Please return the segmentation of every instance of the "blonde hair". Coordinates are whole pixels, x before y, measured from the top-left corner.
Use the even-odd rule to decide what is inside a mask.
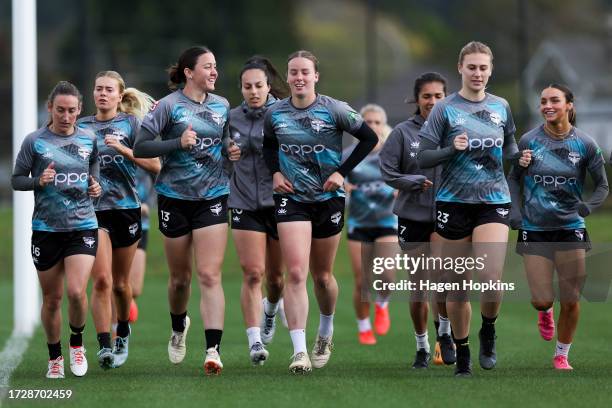
[[[380,105],[371,103],[367,104],[361,108],[360,113],[362,117],[366,114],[371,112],[380,114],[382,118],[383,124],[382,122],[383,127],[382,134],[378,136],[380,137],[382,143],[384,143],[391,132],[392,128],[387,124],[387,115],[385,110]]]
[[[459,54],[459,58],[458,62],[460,66],[463,62],[464,58],[466,55],[479,53],[489,55],[491,61],[491,65],[493,65],[493,54],[489,46],[481,42],[477,41],[471,41],[462,48]]]
[[[95,78],[96,79],[103,77],[108,77],[116,80],[119,86],[119,91],[122,95],[122,99],[118,105],[118,111],[133,115],[140,119],[142,119],[146,113],[147,114],[155,101],[153,97],[132,87],[126,89],[125,83],[121,75],[115,71],[110,70],[108,71],[102,71],[97,74]]]

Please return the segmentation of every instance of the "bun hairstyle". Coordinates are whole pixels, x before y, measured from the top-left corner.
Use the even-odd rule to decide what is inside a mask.
[[[409,101],[409,100],[405,101],[408,103],[417,103],[420,94],[422,89],[425,84],[433,82],[438,82],[442,84],[445,96],[447,92],[447,81],[445,77],[440,74],[436,72],[427,72],[422,74],[418,77],[415,80],[413,91],[413,100]],[[415,113],[417,115],[421,114],[418,104],[417,105]]]
[[[264,57],[256,55],[247,60],[240,73],[240,81],[242,81],[242,77],[245,71],[252,69],[258,69],[264,72],[267,80],[267,83],[270,87],[270,92],[275,98],[280,99],[287,97],[290,93],[289,88],[283,77],[279,73],[278,71],[268,59]]]
[[[82,104],[82,95],[78,89],[75,85],[67,81],[59,81],[52,90],[48,96],[47,101],[47,106],[52,106],[54,102],[56,97],[62,95],[67,95],[76,97],[78,100],[79,108]],[[52,125],[52,119],[50,115],[46,126]]]
[[[154,98],[143,92],[142,92],[135,88],[126,88],[125,82],[122,77],[118,72],[109,70],[110,71],[102,71],[97,74],[95,78],[96,79],[103,77],[108,77],[117,81],[120,95],[122,93],[122,98],[118,106],[118,111],[133,115],[142,120],[145,114],[148,113],[154,102]]]
[[[560,90],[564,95],[567,103],[574,103],[574,97],[573,93],[570,88],[565,85],[556,83],[552,83],[546,88],[552,88]],[[576,125],[576,112],[574,107],[568,112],[568,118],[571,125],[574,126]]]
[[[173,90],[177,89],[180,84],[186,83],[186,78],[184,72],[185,68],[194,69],[197,61],[200,55],[213,52],[208,47],[204,46],[193,46],[183,51],[179,57],[178,61],[167,69],[169,80],[168,84],[169,88]]]

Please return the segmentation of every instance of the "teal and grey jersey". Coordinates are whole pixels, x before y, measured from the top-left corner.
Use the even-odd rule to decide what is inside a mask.
[[[140,207],[140,203],[135,186],[136,164],[121,154],[114,148],[105,144],[105,138],[109,136],[114,138],[128,148],[132,149],[135,139],[140,127],[140,122],[135,116],[124,113],[120,113],[112,119],[107,121],[99,121],[93,116],[82,117],[77,123],[78,127],[93,131],[97,137],[98,159],[100,167],[100,183],[102,190],[102,195],[93,201],[96,211],[123,209],[132,209]]]
[[[28,135],[22,145],[16,161],[12,179],[13,188],[17,190],[34,190],[35,204],[32,219],[32,231],[61,232],[96,229],[97,221],[93,204],[88,194],[89,176],[92,175],[97,180],[99,176],[98,171],[96,136],[90,131],[78,128],[69,136],[57,135],[45,127]],[[39,178],[47,167],[53,163],[56,174],[54,181],[42,187],[39,184]]]
[[[383,179],[380,168],[380,159],[378,151],[373,151],[347,175],[346,181],[354,186],[351,192],[348,202],[348,215],[347,224],[350,231],[356,228],[393,228],[397,229],[397,217],[393,212],[394,197],[395,189],[387,185]],[[348,148],[345,157],[347,157],[352,149]]]
[[[510,203],[510,196],[503,168],[503,154],[508,143],[516,150],[516,143],[514,139],[515,127],[509,105],[504,99],[487,93],[482,101],[474,102],[466,99],[457,93],[453,93],[435,105],[419,133],[421,139],[442,149],[448,148],[452,149],[454,137],[466,132],[468,137],[468,148],[463,151],[455,151],[444,165],[440,183],[435,200],[445,202],[497,204]]]
[[[564,229],[577,229],[585,227],[584,218],[579,215],[579,207],[583,201],[582,194],[587,171],[591,174],[596,182],[596,191],[603,182],[605,193],[597,205],[604,199],[608,189],[604,168],[605,163],[601,150],[593,139],[582,131],[574,127],[564,140],[556,140],[545,133],[543,124],[525,134],[519,141],[519,150],[532,149],[532,160],[526,170],[515,166],[512,170],[510,181],[513,197],[513,205],[520,207],[520,197],[514,199],[521,186],[513,185],[512,180],[518,171],[523,181],[522,229],[537,231],[546,231]],[[603,174],[603,180],[599,180]]]
[[[135,147],[136,157],[155,157],[155,150],[162,152],[162,168],[155,184],[156,192],[170,198],[195,201],[213,199],[229,193],[229,181],[224,166],[223,150],[229,143],[229,128],[228,123],[229,103],[224,97],[209,93],[202,103],[195,102],[186,97],[180,89],[160,100],[145,117]],[[197,144],[187,151],[181,148],[180,137],[190,124],[197,135]],[[161,142],[147,140],[149,136],[153,138],[161,135]],[[150,144],[139,151],[139,143]]]
[[[141,203],[146,204],[149,208],[149,215],[155,203],[155,193],[153,185],[155,179],[155,175],[137,166],[136,173],[136,190]],[[142,230],[145,231],[150,229],[150,218],[148,214],[142,214],[141,218]]]
[[[363,125],[363,118],[347,104],[324,95],[317,95],[315,102],[306,108],[300,109],[293,106],[289,97],[276,103],[267,111],[264,121],[264,150],[269,146],[277,146],[279,170],[291,183],[295,193],[283,195],[300,202],[317,202],[345,196],[343,188],[330,192],[323,191],[323,185],[330,175],[339,170],[342,157],[342,140],[343,130],[354,135]]]

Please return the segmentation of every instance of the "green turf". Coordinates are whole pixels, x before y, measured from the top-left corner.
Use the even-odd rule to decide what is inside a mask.
[[[47,353],[42,330],[38,330],[21,365],[13,374],[10,389],[71,389],[74,396],[68,401],[3,401],[8,406],[77,406],[98,407],[169,406],[184,407],[219,406],[443,406],[447,407],[490,406],[609,406],[612,387],[612,350],[609,345],[612,334],[609,303],[583,303],[580,326],[570,355],[575,372],[561,373],[550,368],[554,343],[540,340],[535,324],[536,314],[528,304],[506,302],[498,326],[499,367],[488,373],[476,366],[473,379],[455,379],[449,367],[433,367],[425,372],[409,369],[415,346],[406,303],[391,302],[392,331],[374,347],[358,346],[356,338],[356,326],[350,298],[352,284],[345,245],[339,251],[336,269],[341,288],[335,323],[335,350],[328,366],[305,377],[290,376],[287,371],[292,350],[286,329],[281,326],[270,349],[270,359],[263,368],[250,366],[239,302],[240,276],[233,247],[228,247],[224,272],[224,286],[226,297],[226,327],[222,347],[222,356],[225,369],[221,377],[207,378],[202,371],[204,336],[197,307],[198,289],[194,285],[190,311],[193,323],[188,339],[188,355],[182,366],[174,366],[168,362],[166,349],[170,328],[166,296],[166,270],[157,233],[150,240],[151,262],[144,293],[140,299],[140,319],[134,326],[129,361],[120,369],[104,372],[95,365],[96,342],[90,319],[85,336],[91,371],[83,378],[74,378],[66,365],[66,380],[54,381],[45,379]],[[611,242],[612,217],[600,215],[592,219],[591,236]],[[314,338],[318,317],[315,304],[311,304],[308,332],[309,348]],[[476,339],[472,344],[473,356],[477,354],[478,343]]]

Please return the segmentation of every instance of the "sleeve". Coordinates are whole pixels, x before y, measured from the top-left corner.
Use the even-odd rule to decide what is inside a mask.
[[[360,114],[358,113],[345,102],[335,101],[329,105],[330,111],[338,129],[353,134],[359,130],[364,122],[364,121]]]
[[[402,163],[404,148],[404,139],[401,131],[397,127],[390,134],[382,148],[380,154],[380,168],[383,179],[388,185],[402,191],[417,191],[422,190],[422,184],[426,179],[425,175],[406,174],[402,174],[401,163]]]
[[[420,168],[431,168],[443,163],[451,158],[456,152],[453,144],[443,148],[438,149],[438,144],[428,138],[422,137],[420,144],[419,152],[417,156],[417,161]]]
[[[516,163],[521,156],[522,148],[519,152],[516,141],[514,137],[516,130],[516,128],[510,108],[506,101],[506,122],[504,128],[504,137],[503,152],[503,156],[506,161],[511,161],[513,165],[518,163]]]
[[[131,132],[128,138],[128,147],[133,148],[135,144],[136,138],[139,132],[142,125],[142,121],[135,116],[130,114],[129,119],[131,127]]]
[[[232,140],[230,136],[229,123],[230,125],[230,110],[228,105],[226,115],[227,117],[223,127],[222,138],[222,144],[223,148],[222,150],[222,154],[227,157],[228,155],[227,151],[231,144]]]
[[[512,229],[517,229],[521,228],[522,222],[522,205],[521,182],[524,175],[525,169],[517,165],[513,165],[510,171],[507,179],[511,198],[511,204],[510,225]]]
[[[378,138],[374,131],[362,120],[360,128],[354,132],[350,132],[353,136],[359,140],[359,142],[351,154],[340,166],[337,171],[344,177],[360,163],[372,150],[378,142]]]
[[[278,141],[272,125],[271,111],[269,109],[264,118],[264,125],[263,154],[265,163],[273,176],[275,173],[280,171],[279,158],[279,152],[278,154],[279,146]]]
[[[100,181],[100,170],[98,158],[98,151],[96,139],[94,139],[93,142],[93,148],[89,158],[89,172],[90,176],[93,176],[96,181]]]
[[[23,142],[17,157],[11,179],[12,189],[20,191],[25,191],[41,189],[43,188],[39,185],[39,177],[30,177],[31,170],[33,165],[34,156],[33,141],[32,137],[28,136]]]
[[[580,202],[578,205],[578,212],[580,216],[584,217],[588,216],[591,212],[602,204],[608,195],[609,191],[609,188],[602,151],[595,142],[591,140],[587,145],[587,168],[591,177],[595,183],[595,188],[591,196],[587,202]]]
[[[161,134],[170,123],[171,115],[171,108],[169,102],[164,98],[154,105],[150,112],[145,116],[135,140],[133,152],[135,158],[152,158],[165,155],[181,148],[180,138],[165,140],[156,140],[157,136]]]
[[[435,146],[440,146],[442,142],[442,137],[445,133],[447,129],[447,122],[445,112],[445,103],[437,103],[433,108],[419,132],[419,137],[433,142]]]

